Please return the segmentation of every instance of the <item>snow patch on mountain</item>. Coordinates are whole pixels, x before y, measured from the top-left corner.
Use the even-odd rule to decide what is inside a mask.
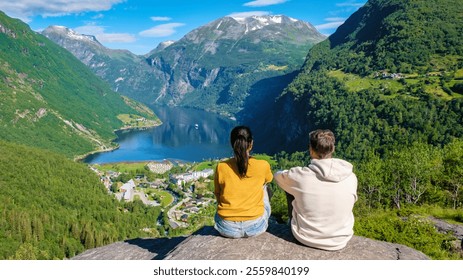
[[[71,39],[83,41],[88,41],[98,43],[98,42],[95,36],[90,35],[80,34],[75,31],[64,26],[50,26],[48,29],[54,30],[57,33],[64,35],[69,38]]]

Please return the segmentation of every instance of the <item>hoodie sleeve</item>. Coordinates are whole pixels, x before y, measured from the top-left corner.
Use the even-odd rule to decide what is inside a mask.
[[[274,175],[274,179],[280,188],[287,192],[288,193],[294,195],[294,191],[293,187],[295,183],[295,181],[289,176],[290,172],[288,170],[284,170],[282,171],[277,171]]]

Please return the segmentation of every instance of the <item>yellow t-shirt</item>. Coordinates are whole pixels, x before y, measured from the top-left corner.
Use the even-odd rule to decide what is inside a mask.
[[[233,221],[243,221],[256,219],[263,215],[264,211],[264,207],[263,196],[264,198],[263,188],[264,184],[271,182],[273,177],[268,161],[251,158],[250,157],[246,177],[240,179],[235,158],[232,158],[218,164],[214,177],[215,193],[218,203],[217,213],[223,219]]]

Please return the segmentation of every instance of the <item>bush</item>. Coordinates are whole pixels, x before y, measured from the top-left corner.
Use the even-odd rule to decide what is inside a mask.
[[[460,94],[463,94],[463,83],[455,83],[453,87],[451,88],[452,90],[453,91]]]
[[[455,252],[453,245],[456,238],[449,234],[439,233],[430,221],[415,213],[425,210],[425,208],[415,208],[398,211],[396,210],[374,210],[367,214],[359,214],[363,211],[356,211],[356,222],[354,228],[355,234],[369,238],[394,243],[402,244],[423,252],[432,259],[462,259],[461,255]]]

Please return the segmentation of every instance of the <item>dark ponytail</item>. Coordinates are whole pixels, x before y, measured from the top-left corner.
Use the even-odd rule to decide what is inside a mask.
[[[245,126],[237,126],[231,131],[230,140],[231,144],[237,164],[239,176],[242,178],[246,176],[248,165],[249,160],[248,149],[251,148],[253,137],[252,139],[252,134],[249,128]]]

